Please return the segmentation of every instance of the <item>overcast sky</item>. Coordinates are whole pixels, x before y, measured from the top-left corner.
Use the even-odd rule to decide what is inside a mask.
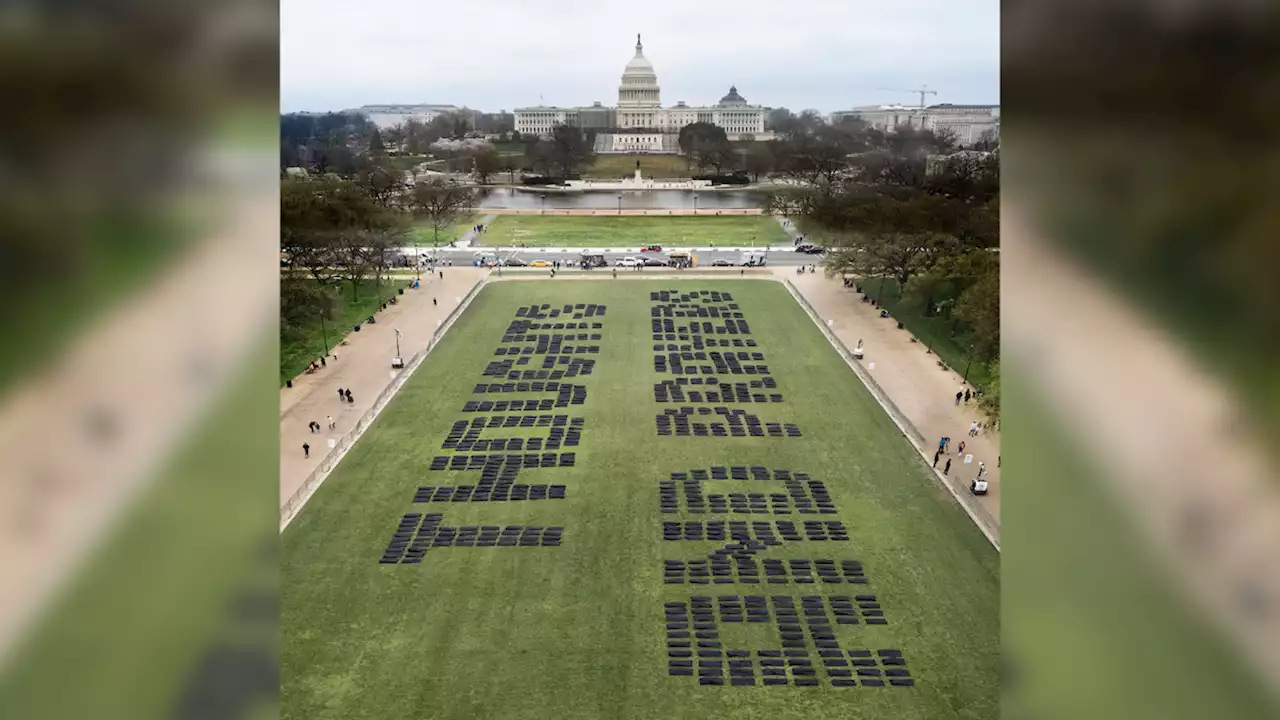
[[[570,107],[598,101],[614,106],[622,70],[634,54],[635,33],[643,34],[644,54],[655,66],[664,106],[683,100],[691,105],[714,104],[733,83],[751,104],[826,111],[873,103],[919,103],[919,94],[885,90],[927,87],[938,91],[927,102],[999,103],[999,0],[649,0],[469,0],[281,0],[281,108],[284,112],[337,110],[382,103],[442,103],[493,111],[540,103]]]

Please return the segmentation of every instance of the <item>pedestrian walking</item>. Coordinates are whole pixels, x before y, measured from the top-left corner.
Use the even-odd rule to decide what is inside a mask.
[[[980,462],[977,475],[978,478],[982,478],[985,474],[986,469],[984,463]]]
[[[941,447],[935,454],[933,458],[933,463],[932,465],[935,469],[936,467],[941,455]]]
[[[324,356],[321,356],[320,361],[322,367],[326,367],[327,365],[326,360]]]
[[[330,414],[327,418],[328,428],[332,430],[336,427],[336,423]]]
[[[353,404],[353,399],[351,391],[348,388],[346,391],[346,401]]]
[[[612,274],[613,278],[616,279],[617,277],[617,271],[616,266],[614,269],[613,267]]]
[[[955,398],[955,405],[959,405],[963,397],[963,392],[957,391]]]
[[[345,391],[342,387],[338,389],[338,393],[340,400],[346,399],[345,398]]]
[[[967,388],[964,395],[964,400],[967,404],[970,401],[971,397],[971,393]]]
[[[433,307],[436,306],[438,306],[438,299],[435,297],[433,297]]]
[[[439,271],[439,277],[442,281],[443,279],[443,271]]]
[[[944,476],[949,474],[949,470],[952,463],[952,459],[948,458],[946,463],[944,467]]]
[[[938,446],[938,450],[941,452],[945,448],[946,440],[945,436],[940,439]]]
[[[959,445],[957,454],[962,456],[964,453],[966,442],[962,441]]]
[[[310,446],[309,444],[304,442],[303,446],[304,454],[304,459],[309,458],[309,454]]]
[[[998,456],[997,461],[997,467],[999,468],[1001,465],[1001,456]]]
[[[977,435],[978,429],[978,424],[976,421],[971,424],[969,431],[969,436],[973,437]]]

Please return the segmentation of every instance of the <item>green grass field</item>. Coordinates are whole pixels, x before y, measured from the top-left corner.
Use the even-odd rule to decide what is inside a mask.
[[[766,422],[795,422],[804,438],[657,437],[653,416],[672,406],[654,400],[652,362],[649,292],[677,282],[603,281],[499,283],[488,286],[282,536],[282,710],[288,719],[522,718],[990,718],[999,709],[999,557],[780,284],[764,281],[680,282],[679,288],[732,291],[787,402],[742,406]],[[519,482],[564,484],[566,500],[486,503],[412,503],[419,485],[475,484],[476,473],[427,471],[454,421],[478,414],[460,412],[467,400],[525,398],[522,394],[472,395],[518,306],[542,302],[607,304],[594,374],[573,380],[589,388],[585,404],[554,411],[586,419],[575,468],[523,470]],[[799,596],[874,593],[889,619],[888,626],[834,625],[841,648],[899,648],[904,654],[916,687],[831,687],[820,669],[821,686],[706,687],[690,677],[668,677],[664,602],[728,593]],[[664,585],[662,560],[704,557],[722,543],[662,541],[663,520],[807,520],[818,516],[672,515],[658,512],[659,483],[671,473],[720,464],[790,469],[826,482],[840,519],[849,529],[851,542],[791,542],[763,551],[761,558],[855,559],[864,563],[870,584]],[[555,548],[456,547],[430,549],[421,565],[378,564],[403,514],[444,512],[443,524],[564,526],[564,544]],[[725,648],[778,648],[777,626],[769,624],[720,625]],[[766,494],[784,491],[780,482],[751,487]],[[748,484],[723,482],[726,490],[744,491]]]
[[[639,160],[642,176],[649,178],[689,178],[692,174],[684,157],[679,155],[596,155],[593,163],[582,171],[583,177],[600,178],[619,178],[632,176],[636,168],[636,161]]]
[[[449,242],[456,240],[471,229],[484,216],[477,214],[468,214],[440,230],[438,236],[438,246],[447,246]],[[437,236],[435,231],[430,224],[416,223],[411,229],[410,241],[416,241],[425,249],[432,248]]]
[[[517,244],[529,247],[638,247],[655,244],[665,247],[699,246],[762,247],[772,244],[787,244],[787,235],[774,218],[762,215],[746,216],[614,216],[599,215],[587,216],[498,215],[482,239],[488,244],[506,246]]]

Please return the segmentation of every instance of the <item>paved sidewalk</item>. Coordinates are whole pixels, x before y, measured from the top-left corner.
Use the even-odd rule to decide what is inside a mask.
[[[263,262],[273,256],[279,209],[273,194],[265,194],[234,175],[202,193],[226,206],[222,222],[150,281],[130,293],[45,360],[46,364],[0,397],[0,450],[6,465],[0,472],[0,615],[0,661],[87,556],[91,556],[169,461],[174,449],[190,441],[187,435],[237,376],[278,310],[278,276]],[[235,278],[236,292],[226,292],[225,284],[208,282],[208,278]]]
[[[470,267],[443,268],[444,278],[424,272],[421,287],[397,297],[397,304],[377,314],[377,323],[363,326],[359,333],[352,332],[332,351],[338,359],[330,358],[325,368],[311,375],[302,375],[294,380],[294,388],[281,388],[280,463],[280,500],[282,505],[292,496],[329,451],[328,440],[340,438],[371,408],[374,400],[390,382],[391,360],[396,351],[395,329],[401,329],[400,354],[406,360],[427,347],[437,326],[489,271]],[[339,402],[337,388],[351,389],[355,403]],[[321,424],[321,432],[311,433],[306,424],[313,420]],[[304,458],[302,443],[310,443],[310,458]],[[330,430],[325,419],[333,415],[337,427]],[[434,297],[439,305],[431,304]]]
[[[897,329],[895,320],[879,318],[878,309],[861,302],[856,290],[845,289],[839,279],[829,279],[821,274],[796,275],[792,268],[775,268],[773,273],[792,282],[824,320],[831,320],[830,329],[851,350],[863,339],[865,352],[863,366],[918,431],[935,447],[941,437],[950,435],[952,465],[948,480],[965,493],[981,461],[986,463],[990,494],[974,499],[1000,523],[1001,471],[997,464],[1000,453],[999,432],[986,431],[975,438],[968,437],[970,423],[984,419],[974,402],[955,404],[954,394],[961,385],[961,376],[953,371],[939,369],[936,355],[928,354],[924,345],[911,342],[910,332]],[[966,454],[974,454],[973,464],[966,466],[956,451],[961,442],[966,442]],[[937,464],[940,472],[948,456],[944,455]]]

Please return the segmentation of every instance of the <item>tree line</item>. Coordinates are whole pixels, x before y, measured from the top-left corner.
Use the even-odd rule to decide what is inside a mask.
[[[403,182],[403,174],[376,166],[352,179],[332,175],[304,178],[288,178],[281,180],[281,249],[280,317],[282,337],[289,338],[320,317],[332,319],[337,310],[339,284],[349,284],[352,296],[356,298],[370,279],[379,293],[390,268],[417,264],[416,258],[402,250],[413,244],[410,235],[414,223],[433,228],[433,246],[439,244],[439,232],[467,215],[475,203],[474,190],[439,176],[418,179],[412,183]]]
[[[860,279],[869,293],[879,294],[874,280],[895,282],[904,299],[919,304],[926,317],[953,319],[953,336],[964,324],[966,349],[975,362],[989,365],[993,381],[983,396],[989,413],[999,416],[999,151],[957,151],[954,136],[915,127],[900,127],[888,133],[851,118],[839,124],[794,121],[769,144],[776,173],[792,180],[793,185],[767,194],[766,212],[796,216],[809,232],[821,236],[827,251],[822,262],[826,272]]]

